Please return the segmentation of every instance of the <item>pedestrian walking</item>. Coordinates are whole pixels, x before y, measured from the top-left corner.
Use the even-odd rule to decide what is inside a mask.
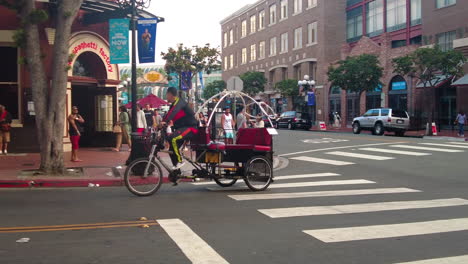
[[[225,111],[221,118],[221,123],[224,131],[225,139],[225,144],[233,144],[234,135],[233,130],[235,127],[235,122],[231,113],[230,112],[230,108],[226,106]]]
[[[338,128],[339,127],[341,127],[341,118],[338,112],[335,112],[334,115],[334,126]]]
[[[141,105],[137,105],[137,123],[136,121],[137,127],[137,132],[139,133],[143,133],[148,126],[146,120],[145,114],[142,110],[142,109]]]
[[[467,121],[467,119],[465,113],[463,111],[459,111],[459,113],[456,118],[455,123],[456,124],[458,124],[459,128],[458,136],[460,137],[464,137],[464,126],[466,125]]]
[[[81,115],[79,115],[78,107],[73,105],[72,110],[72,114],[70,114],[68,118],[69,126],[69,131],[70,139],[72,146],[72,150],[71,161],[74,162],[79,162],[83,161],[78,158],[79,141],[82,133],[84,132],[83,125],[85,121]]]
[[[8,145],[10,142],[10,132],[11,128],[12,118],[11,114],[7,111],[5,106],[4,105],[0,105],[0,142],[1,150],[3,155],[7,155],[8,153]]]
[[[120,113],[119,114],[119,120],[117,124],[119,125],[121,129],[121,133],[116,133],[116,146],[113,150],[117,152],[121,150],[122,143],[124,139],[127,143],[129,147],[129,152],[131,149],[131,137],[130,139],[129,134],[131,131],[131,127],[130,116],[125,106],[121,106],[119,109]]]

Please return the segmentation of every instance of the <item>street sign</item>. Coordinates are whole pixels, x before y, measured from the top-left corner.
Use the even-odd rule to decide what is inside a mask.
[[[230,91],[239,91],[239,92],[243,90],[243,82],[238,76],[234,76],[230,78],[229,78],[227,82],[227,90]]]

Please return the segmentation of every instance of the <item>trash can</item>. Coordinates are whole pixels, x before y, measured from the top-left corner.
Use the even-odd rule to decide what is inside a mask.
[[[130,155],[126,162],[127,167],[132,161],[133,161],[139,158],[141,158],[148,157],[151,149],[151,134],[134,132],[131,135],[132,145]]]

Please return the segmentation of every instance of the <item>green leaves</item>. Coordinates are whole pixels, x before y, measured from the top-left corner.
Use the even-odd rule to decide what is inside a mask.
[[[275,88],[280,91],[282,95],[289,96],[297,96],[298,94],[298,84],[297,80],[291,79],[287,79],[276,83]]]
[[[226,82],[225,82],[222,80],[217,80],[207,84],[203,91],[202,97],[205,99],[208,99],[217,94],[221,92],[226,89]]]
[[[377,56],[369,54],[365,54],[355,57],[349,57],[345,60],[340,61],[337,66],[330,66],[328,70],[328,78],[334,85],[351,92],[356,92],[360,94],[364,91],[371,91],[380,85],[384,85],[379,81],[383,75],[383,68],[381,67]]]
[[[252,96],[264,91],[264,85],[265,85],[267,81],[264,75],[264,73],[259,72],[255,72],[249,71],[239,76],[243,82],[244,86],[243,88],[243,92],[248,94]]]

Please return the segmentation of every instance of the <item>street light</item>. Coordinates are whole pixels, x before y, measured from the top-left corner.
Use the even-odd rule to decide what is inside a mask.
[[[310,80],[310,78],[308,75],[304,75],[304,79],[298,81],[299,91],[300,96],[304,96],[305,101],[307,101],[308,97],[308,92],[314,92],[314,87],[316,83],[314,80]],[[310,108],[308,104],[306,104],[306,109],[302,109],[305,110],[307,109],[311,119],[314,120],[312,117],[312,111],[311,106]]]

